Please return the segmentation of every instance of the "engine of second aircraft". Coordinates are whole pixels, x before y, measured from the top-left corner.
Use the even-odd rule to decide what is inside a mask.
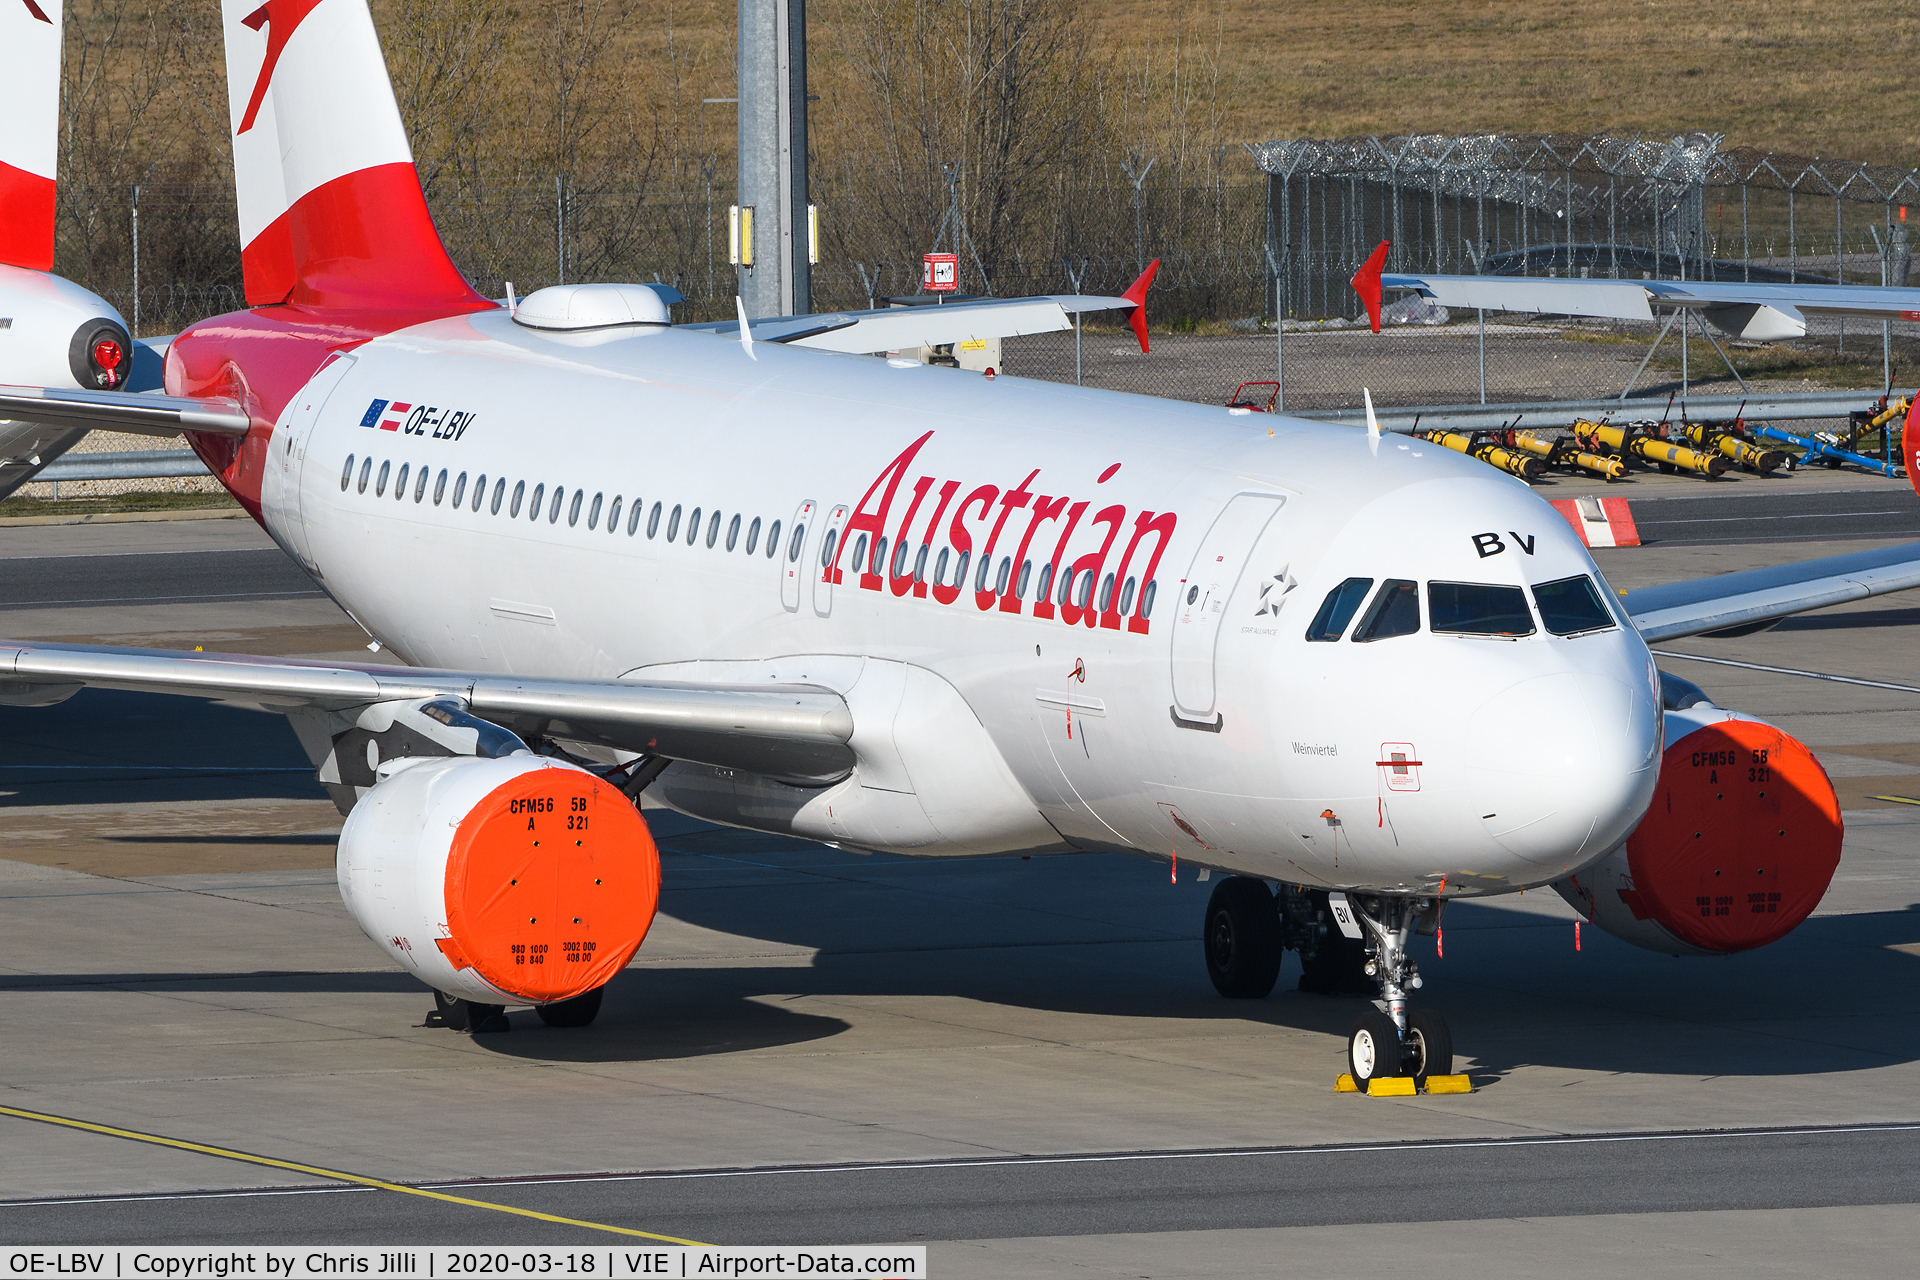
[[[1800,924],[1821,902],[1839,861],[1843,831],[1838,799],[1825,770],[1806,746],[1774,725],[1700,701],[1666,712],[1666,746],[1653,802],[1632,835],[1597,861],[1554,885],[1592,924],[1634,945],[1674,955],[1730,954],[1774,942]]]
[[[647,935],[658,904],[660,873],[657,850],[643,819],[625,794],[584,769],[551,759],[521,754],[504,758],[444,757],[392,762],[349,815],[338,844],[338,875],[341,894],[356,923],[403,967],[449,996],[487,1004],[558,1002],[603,985],[626,966]]]

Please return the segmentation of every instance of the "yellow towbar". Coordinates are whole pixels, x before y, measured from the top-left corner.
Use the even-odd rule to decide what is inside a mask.
[[[1474,457],[1524,480],[1530,481],[1538,478],[1545,468],[1541,459],[1531,454],[1510,450],[1490,441],[1475,441],[1470,435],[1439,430],[1420,433],[1431,442]]]

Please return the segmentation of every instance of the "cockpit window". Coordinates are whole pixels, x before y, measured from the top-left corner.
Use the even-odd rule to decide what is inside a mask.
[[[1417,633],[1420,628],[1418,585],[1414,580],[1385,580],[1351,638],[1356,642],[1367,642]]]
[[[1348,578],[1332,590],[1326,597],[1308,628],[1306,640],[1316,642],[1337,642],[1373,585],[1373,578]]]
[[[1536,629],[1522,588],[1511,586],[1433,581],[1428,587],[1429,627],[1437,633],[1514,637],[1532,635]]]
[[[1534,597],[1545,626],[1553,635],[1566,636],[1610,628],[1616,625],[1590,577],[1583,575],[1533,587]]]

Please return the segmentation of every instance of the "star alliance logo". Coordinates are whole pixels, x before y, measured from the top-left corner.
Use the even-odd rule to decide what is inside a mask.
[[[1289,576],[1290,564],[1261,583],[1258,606],[1255,617],[1278,616],[1286,599],[1298,582]]]

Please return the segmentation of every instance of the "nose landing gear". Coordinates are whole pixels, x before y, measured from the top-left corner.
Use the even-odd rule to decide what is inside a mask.
[[[1417,1086],[1424,1086],[1429,1076],[1451,1076],[1453,1055],[1450,1031],[1443,1016],[1432,1010],[1408,1010],[1408,992],[1424,985],[1415,964],[1407,954],[1407,942],[1421,916],[1435,907],[1431,900],[1399,896],[1381,896],[1372,900],[1372,909],[1348,898],[1346,906],[1367,937],[1371,957],[1366,964],[1366,973],[1380,983],[1380,997],[1375,1007],[1357,1017],[1349,1036],[1349,1068],[1355,1082],[1362,1090],[1375,1077],[1413,1076]]]
[[[1417,966],[1407,953],[1408,940],[1439,905],[1435,900],[1401,895],[1366,895],[1363,899],[1283,884],[1277,897],[1260,879],[1236,876],[1221,881],[1210,896],[1203,927],[1203,947],[1209,976],[1221,996],[1234,999],[1262,999],[1275,987],[1285,949],[1299,950],[1302,962],[1301,991],[1372,995],[1377,983],[1378,1000],[1353,1023],[1348,1046],[1350,1075],[1362,1091],[1372,1079],[1409,1076],[1423,1089],[1430,1076],[1452,1076],[1452,1039],[1445,1018],[1434,1010],[1409,1010],[1408,993],[1423,986]],[[1336,928],[1342,912],[1348,919]]]

